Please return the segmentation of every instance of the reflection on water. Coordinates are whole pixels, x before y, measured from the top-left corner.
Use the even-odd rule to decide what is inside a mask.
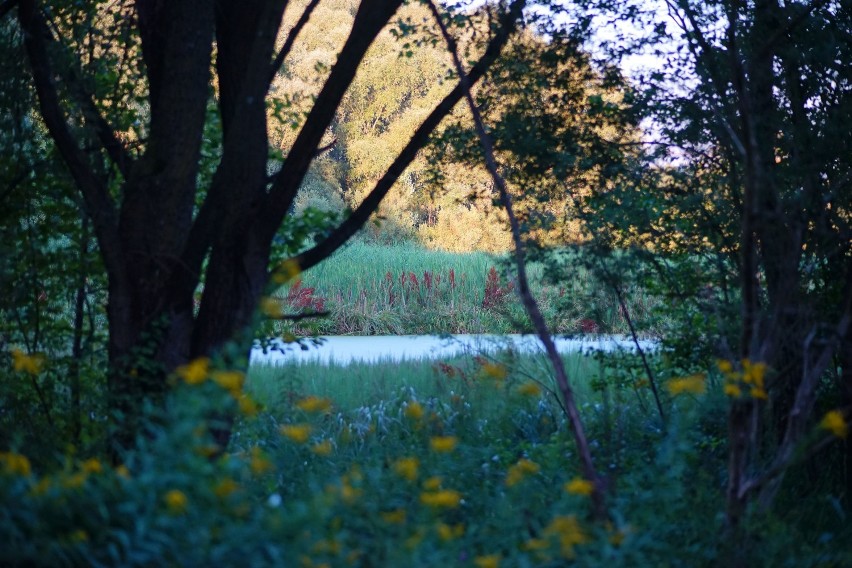
[[[460,335],[449,336],[410,335],[406,336],[337,336],[323,337],[321,345],[311,345],[304,349],[297,344],[276,343],[276,348],[265,353],[259,348],[252,350],[251,363],[282,364],[293,362],[332,362],[345,365],[356,361],[367,362],[446,358],[466,353],[490,352],[506,349],[511,349],[525,353],[544,352],[540,342],[535,335]],[[596,351],[635,350],[633,339],[623,336],[587,336],[568,338],[555,338],[557,349],[562,353]],[[641,349],[652,351],[656,349],[658,343],[653,340],[640,340]]]

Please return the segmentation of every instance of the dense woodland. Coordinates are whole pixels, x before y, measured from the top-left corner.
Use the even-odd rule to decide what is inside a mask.
[[[519,0],[446,6],[401,0],[81,1],[0,1],[0,371],[0,565],[221,565],[324,566],[455,565],[476,567],[590,565],[850,565],[852,501],[852,90],[852,4],[844,0],[793,1],[543,2]],[[534,332],[545,348],[542,358],[508,353],[359,369],[249,366],[249,352],[279,338],[290,348],[311,348],[316,333],[399,333]],[[633,352],[562,358],[553,348],[552,334],[622,333],[638,346]],[[642,350],[638,339],[654,339],[659,349]]]

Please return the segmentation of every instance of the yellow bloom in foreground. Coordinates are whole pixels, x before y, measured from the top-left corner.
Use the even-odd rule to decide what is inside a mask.
[[[307,424],[295,424],[291,425],[284,425],[280,427],[280,433],[295,443],[303,444],[308,440],[312,431],[312,427]]]
[[[102,473],[103,467],[97,458],[92,458],[87,460],[81,464],[81,470],[86,473]]]
[[[733,372],[733,366],[731,362],[727,360],[719,359],[716,363],[719,370],[723,373],[727,374]]]
[[[504,380],[508,375],[508,371],[504,365],[492,363],[489,362],[482,365],[482,371],[485,376],[489,377],[498,381]]]
[[[319,456],[327,456],[331,454],[333,449],[332,444],[330,440],[326,439],[313,445],[310,450],[315,454]]]
[[[730,383],[726,383],[723,388],[724,394],[730,397],[734,398],[738,398],[742,395],[742,391],[736,384]]]
[[[276,318],[281,316],[282,312],[282,303],[280,299],[273,297],[265,296],[260,299],[258,307],[262,314],[271,318]]]
[[[185,365],[179,366],[176,371],[179,376],[188,384],[195,385],[202,383],[207,379],[210,360],[206,357],[200,357]]]
[[[188,498],[182,491],[174,489],[167,492],[163,498],[170,513],[175,514],[181,514],[185,512],[188,504]]]
[[[260,409],[260,406],[254,399],[247,395],[244,395],[239,398],[238,403],[239,410],[243,413],[242,414],[248,417],[255,417]]]
[[[232,478],[224,478],[214,486],[213,491],[216,496],[223,499],[226,498],[238,490],[239,486]]]
[[[436,527],[436,531],[441,541],[451,541],[464,535],[464,525],[462,524],[449,525],[445,523],[438,523]]]
[[[129,479],[130,477],[130,473],[128,468],[123,464],[122,464],[117,467],[115,471],[118,476],[123,478],[125,479]]]
[[[820,423],[820,428],[827,430],[836,436],[845,439],[848,435],[849,429],[842,412],[838,410],[832,410],[825,415]]]
[[[521,549],[525,551],[539,551],[548,549],[551,546],[548,540],[537,538],[533,538],[526,541],[521,545]]]
[[[442,478],[439,476],[433,476],[423,481],[423,488],[427,490],[433,491],[439,489],[442,483]]]
[[[249,466],[252,472],[257,475],[261,475],[274,469],[273,464],[266,458],[261,449],[257,447],[253,447],[251,451],[251,455],[249,463]]]
[[[573,480],[564,485],[564,489],[567,493],[577,495],[587,496],[592,494],[594,490],[594,484],[587,480],[576,476]]]
[[[705,376],[702,374],[697,374],[686,377],[668,380],[667,387],[671,395],[675,396],[686,393],[691,394],[703,394],[706,390]]]
[[[578,544],[582,544],[588,541],[588,538],[583,531],[575,516],[572,515],[568,516],[556,516],[544,530],[544,535],[550,537],[558,537],[560,544],[560,550],[563,557],[568,558],[573,558],[574,554],[574,546]]]
[[[416,401],[411,401],[407,406],[404,412],[406,417],[412,420],[419,420],[423,417],[424,411],[422,405]]]
[[[4,473],[13,475],[28,476],[31,474],[31,465],[27,457],[20,454],[9,452],[0,452],[0,464],[2,464]]]
[[[531,474],[537,474],[540,470],[540,466],[536,463],[522,458],[508,469],[505,484],[510,487],[515,485],[522,481],[526,477]]]
[[[409,481],[413,481],[417,478],[420,461],[414,457],[407,457],[405,458],[401,458],[395,461],[392,466],[395,473],[401,477]]]
[[[303,399],[296,403],[297,408],[309,413],[317,413],[328,412],[331,408],[331,401],[326,398],[322,398],[314,396],[310,396]]]
[[[434,508],[454,508],[458,506],[461,500],[461,495],[458,491],[452,490],[441,490],[433,492],[425,492],[420,494],[420,502],[425,505]]]
[[[406,511],[403,509],[396,509],[392,511],[382,512],[381,511],[380,515],[384,522],[391,524],[404,524],[406,519]]]
[[[273,275],[273,281],[277,284],[283,284],[297,277],[301,272],[301,268],[297,260],[289,259],[280,264]]]
[[[750,393],[749,393],[752,398],[763,400],[768,400],[768,393],[761,387],[755,386],[750,389]]]
[[[528,382],[518,387],[518,393],[522,395],[532,397],[536,397],[540,395],[542,391],[541,387],[536,383],[532,382]]]
[[[239,371],[231,370],[229,371],[216,371],[212,373],[212,378],[214,382],[227,391],[236,398],[240,396],[245,380],[245,374]]]
[[[747,359],[742,360],[743,372],[742,380],[747,384],[754,385],[762,390],[764,386],[764,378],[767,367],[766,363],[762,362],[754,363]]]
[[[478,568],[499,568],[499,565],[502,558],[500,554],[492,554],[490,555],[478,556],[474,558],[474,565]]]
[[[29,355],[18,349],[13,349],[11,353],[13,360],[13,369],[16,371],[22,371],[31,375],[36,375],[40,373],[43,367],[45,360],[44,355],[36,353],[36,354]]]
[[[433,451],[441,453],[448,453],[453,451],[457,447],[458,439],[454,436],[435,436],[430,439],[430,446]]]

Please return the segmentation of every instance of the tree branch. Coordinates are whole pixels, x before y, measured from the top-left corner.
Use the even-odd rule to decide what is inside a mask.
[[[304,10],[299,19],[289,33],[281,49],[274,59],[270,69],[269,82],[270,86],[281,67],[286,57],[291,50],[294,43],[302,29],[307,23],[312,13],[321,0],[312,0]]]
[[[465,98],[473,117],[475,129],[485,156],[486,166],[498,190],[500,198],[509,220],[514,247],[514,254],[521,300],[553,367],[557,384],[562,395],[581,462],[581,467],[584,477],[592,483],[593,489],[591,497],[594,515],[597,519],[602,520],[606,518],[603,483],[594,466],[589,445],[565,368],[540,309],[530,289],[527,275],[524,245],[519,222],[514,212],[512,201],[504,179],[498,170],[492,141],[485,129],[483,119],[471,93],[471,83],[468,79],[458,54],[455,41],[449,33],[433,0],[428,0],[428,4],[446,42],[454,63]],[[524,5],[524,0],[516,0],[510,9],[521,11]]]
[[[46,126],[83,197],[87,212],[93,221],[104,261],[109,271],[117,274],[123,272],[123,256],[118,248],[117,217],[115,205],[108,192],[105,181],[96,175],[65,121],[65,116],[55,87],[44,40],[47,32],[34,0],[19,0],[19,19],[24,35],[25,46],[30,63],[41,114]]]
[[[417,154],[428,141],[429,136],[464,96],[464,88],[459,83],[433,110],[415,131],[409,141],[363,201],[335,230],[315,246],[290,260],[297,262],[301,270],[305,270],[317,264],[335,252],[367,222],[396,181],[415,158]],[[501,20],[500,27],[489,43],[483,55],[466,76],[470,84],[474,84],[481,79],[500,54],[508,39],[515,29],[520,12],[520,7],[506,13]]]

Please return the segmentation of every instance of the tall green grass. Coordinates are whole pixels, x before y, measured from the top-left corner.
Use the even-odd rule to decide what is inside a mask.
[[[386,246],[355,242],[321,264],[301,274],[297,280],[277,293],[293,311],[321,307],[330,314],[325,318],[275,324],[274,333],[359,335],[437,333],[497,333],[530,332],[532,327],[515,292],[511,274],[506,273],[507,259],[484,253],[453,253],[429,250],[410,244]],[[571,272],[570,281],[545,283],[544,266],[532,262],[528,268],[533,292],[553,331],[560,333],[625,333],[628,326],[613,294],[581,266]],[[627,290],[632,318],[649,331],[644,321],[655,301],[639,290]]]

